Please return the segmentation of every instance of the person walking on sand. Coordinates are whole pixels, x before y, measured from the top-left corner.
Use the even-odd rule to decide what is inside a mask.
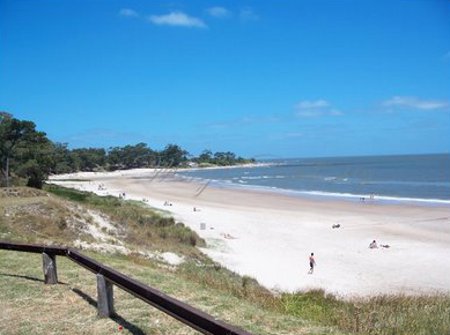
[[[314,253],[311,253],[311,256],[310,254],[309,259],[310,269],[308,273],[311,274],[313,274],[314,268],[316,264],[314,256]]]

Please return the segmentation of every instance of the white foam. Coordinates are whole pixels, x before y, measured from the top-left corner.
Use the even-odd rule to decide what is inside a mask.
[[[372,196],[371,194],[363,194],[343,193],[335,192],[317,191],[299,190],[285,189],[274,186],[249,185],[242,181],[239,181],[239,184],[235,183],[225,183],[220,180],[210,180],[212,185],[218,187],[228,187],[245,188],[260,191],[275,192],[295,196],[309,196],[329,198],[336,198],[354,200],[358,200],[362,198],[366,200],[373,198],[372,200],[391,202],[409,202],[427,204],[446,205],[450,205],[450,200],[429,198],[431,199],[423,198],[404,197],[380,195],[376,194]]]

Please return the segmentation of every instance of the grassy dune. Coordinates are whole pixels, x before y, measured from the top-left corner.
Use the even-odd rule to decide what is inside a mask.
[[[53,194],[24,188],[0,191],[0,239],[7,240],[72,245],[74,238],[94,242],[95,238],[86,233],[84,224],[89,223],[89,210],[103,213],[117,229],[117,234],[130,250],[144,249],[153,252],[171,251],[184,257],[185,262],[175,268],[158,260],[146,259],[136,251],[128,254],[86,252],[90,256],[124,273],[204,311],[256,334],[450,334],[450,297],[443,295],[410,297],[406,296],[384,296],[346,301],[340,300],[319,290],[292,294],[272,292],[262,287],[252,278],[239,276],[218,265],[199,252],[195,246],[205,244],[195,233],[166,215],[136,203],[52,186],[47,190]],[[64,258],[58,257],[58,274],[62,285],[46,286],[42,281],[41,256],[0,250],[0,334],[110,334],[118,331],[119,324],[123,326],[122,333],[145,334],[196,334],[192,330],[121,290],[115,289],[117,317],[113,319],[99,319],[96,315],[96,289],[95,276]]]

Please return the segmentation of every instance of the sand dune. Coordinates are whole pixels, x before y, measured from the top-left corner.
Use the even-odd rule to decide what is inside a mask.
[[[151,206],[172,212],[176,219],[183,222],[205,238],[208,246],[202,250],[215,260],[232,270],[255,278],[266,287],[277,290],[290,291],[320,288],[344,297],[373,295],[383,293],[399,293],[412,294],[440,292],[450,292],[450,208],[446,206],[430,206],[387,204],[370,201],[364,203],[348,201],[305,199],[266,192],[213,188],[208,185],[178,178],[172,172],[141,169],[106,173],[81,173],[51,177],[52,182],[101,194],[118,195],[124,191],[127,199],[145,200]],[[308,255],[315,252],[317,266],[313,274],[308,274],[309,266]],[[375,239],[380,244],[389,244],[389,248],[368,249],[368,244]],[[57,181],[68,178],[85,179],[90,181]],[[165,201],[170,202],[173,206],[164,206]],[[340,228],[332,229],[338,223]]]

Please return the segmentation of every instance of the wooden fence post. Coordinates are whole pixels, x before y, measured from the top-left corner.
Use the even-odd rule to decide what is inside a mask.
[[[56,256],[53,254],[48,254],[44,252],[42,255],[43,255],[43,264],[44,278],[45,284],[57,284],[58,282],[57,273],[56,260]]]
[[[106,280],[104,276],[100,274],[97,274],[97,303],[98,313],[99,317],[104,318],[111,317],[114,313],[113,289],[112,284]]]

